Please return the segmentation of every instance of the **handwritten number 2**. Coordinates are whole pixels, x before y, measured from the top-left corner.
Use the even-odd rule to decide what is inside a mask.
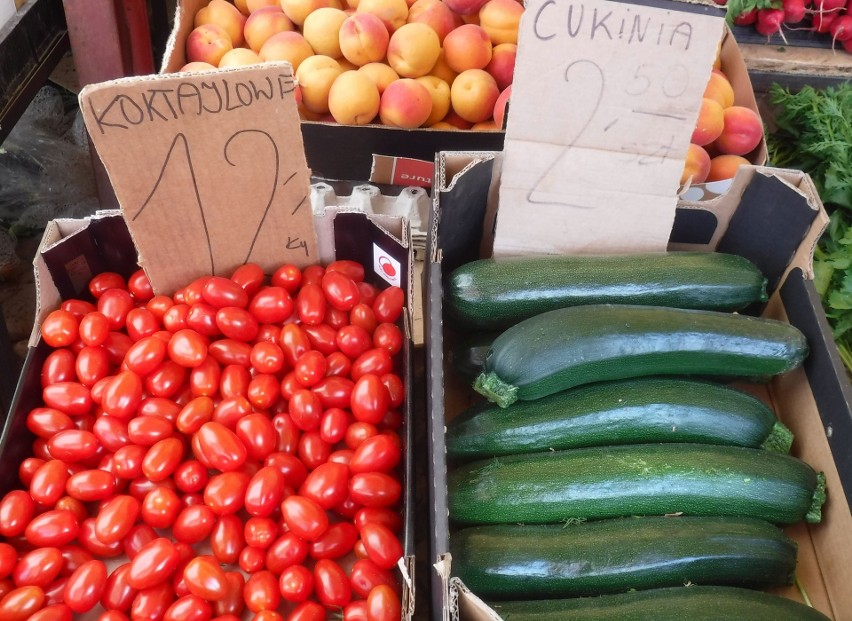
[[[576,133],[561,153],[543,173],[527,195],[528,202],[542,204],[552,203],[552,200],[536,200],[532,197],[540,188],[541,184],[546,180],[565,158],[572,148],[580,139],[591,124],[599,109],[605,89],[605,76],[601,67],[592,60],[582,59],[571,62],[566,68],[564,74],[565,83],[570,83],[572,74],[582,65],[587,65],[594,70],[594,84],[584,80],[583,90],[577,89],[576,93],[583,93],[583,99],[591,91],[595,91],[595,102],[590,112]]]

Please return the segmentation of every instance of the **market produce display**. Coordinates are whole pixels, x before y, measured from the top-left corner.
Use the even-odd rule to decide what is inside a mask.
[[[807,355],[807,339],[788,323],[730,312],[766,295],[765,286],[746,261],[738,278],[720,287],[751,284],[743,298],[721,296],[729,311],[705,310],[720,300],[691,301],[691,308],[672,307],[682,302],[668,287],[680,279],[701,278],[699,271],[671,269],[662,279],[634,277],[648,274],[624,260],[624,272],[600,270],[578,276],[553,269],[541,287],[534,268],[519,276],[526,262],[610,261],[612,257],[565,257],[480,261],[460,266],[449,277],[447,323],[464,336],[450,351],[468,378],[477,367],[484,369],[472,386],[489,399],[449,418],[445,438],[450,466],[447,486],[453,575],[506,618],[576,618],[641,619],[686,618],[694,607],[714,619],[825,619],[822,615],[790,600],[751,590],[794,583],[797,547],[778,527],[802,522],[819,523],[826,498],[825,475],[787,453],[793,436],[760,399],[720,383],[718,379],[764,379],[796,369]],[[512,316],[503,332],[492,331],[504,310],[518,308],[533,316]],[[653,305],[638,305],[622,294],[641,289]],[[474,297],[487,300],[475,313],[458,312]],[[562,295],[572,289],[593,291],[589,300]]]
[[[28,412],[26,425],[35,436],[31,456],[20,463],[18,487],[0,499],[0,618],[4,621],[71,619],[72,613],[100,614],[101,621],[237,619],[311,621],[342,613],[348,619],[395,621],[401,617],[401,584],[394,569],[404,552],[400,542],[402,482],[398,466],[405,448],[400,435],[405,387],[399,374],[404,337],[398,325],[405,300],[401,288],[379,289],[366,282],[363,265],[337,260],[326,267],[283,265],[269,279],[256,264],[241,265],[230,277],[201,277],[170,296],[156,295],[141,269],[126,280],[116,273],[100,273],[89,282],[90,300],[66,300],[41,323],[42,340],[53,349],[42,367],[43,405]]]
[[[357,125],[376,123],[405,128],[430,127],[448,129],[500,129],[513,78],[520,17],[525,9],[519,0],[419,0],[410,4],[403,0],[310,0],[234,0],[213,0],[195,15],[194,28],[186,40],[186,71],[200,71],[272,61],[290,61],[298,84],[299,109],[303,119]]]
[[[825,311],[831,325],[840,355],[846,368],[852,373],[852,250],[852,150],[852,85],[846,84],[819,90],[809,87],[793,92],[776,84],[770,90],[770,101],[774,107],[773,128],[766,137],[773,165],[800,169],[809,173],[830,216],[830,225],[818,244],[814,256],[814,282],[822,298]]]

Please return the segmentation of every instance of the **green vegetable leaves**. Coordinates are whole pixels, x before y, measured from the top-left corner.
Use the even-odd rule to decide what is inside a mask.
[[[767,9],[774,9],[781,8],[782,4],[781,0],[728,0],[727,4],[726,19],[729,24],[733,24],[734,20],[742,14],[752,10]]]

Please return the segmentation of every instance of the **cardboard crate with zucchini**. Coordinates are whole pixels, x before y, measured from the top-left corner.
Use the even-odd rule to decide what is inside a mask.
[[[83,219],[50,222],[34,261],[39,305],[30,348],[12,408],[0,435],[0,460],[6,473],[0,486],[0,529],[4,562],[17,559],[14,590],[0,599],[0,619],[28,618],[53,602],[90,620],[107,610],[121,618],[185,619],[195,615],[246,615],[274,609],[282,614],[325,616],[326,607],[379,605],[391,618],[410,619],[414,608],[411,316],[412,256],[408,223],[402,218],[372,215],[331,205],[313,214],[289,64],[222,71],[216,79],[225,92],[265,93],[232,111],[210,112],[199,76],[129,78],[84,88],[80,108],[123,209]],[[343,441],[349,424],[376,430],[350,447]],[[172,119],[140,112],[174,104],[182,93]],[[352,553],[356,543],[366,551],[364,560]],[[65,563],[58,546],[69,546]]]
[[[524,23],[505,153],[441,153],[436,162],[436,189],[427,270],[426,308],[433,520],[433,618],[472,619],[848,619],[852,604],[846,584],[852,575],[852,518],[848,499],[852,488],[850,389],[812,281],[811,253],[828,220],[808,175],[797,171],[742,166],[726,194],[696,203],[677,199],[677,184],[721,19],[612,2],[583,2],[588,29],[545,34]],[[677,95],[665,89],[675,54],[688,76]],[[554,13],[548,24],[564,24],[566,7],[544,1],[527,3],[528,15],[545,6]],[[638,41],[627,36],[632,23],[647,23],[655,38]],[[649,76],[643,92],[634,90],[637,65]],[[586,85],[586,97],[573,96],[564,83]],[[604,23],[625,37],[601,37]]]

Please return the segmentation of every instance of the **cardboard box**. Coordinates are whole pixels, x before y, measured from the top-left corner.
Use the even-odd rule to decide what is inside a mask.
[[[828,498],[820,525],[796,525],[786,530],[799,545],[798,576],[815,607],[837,621],[852,620],[852,591],[848,588],[852,574],[852,522],[852,456],[848,448],[852,435],[852,392],[812,281],[811,261],[813,249],[828,220],[809,177],[801,172],[755,167],[742,168],[728,194],[702,203],[680,202],[670,240],[670,250],[717,250],[745,256],[757,264],[768,278],[771,297],[761,315],[791,322],[807,336],[811,350],[803,368],[774,379],[768,386],[752,386],[796,436],[792,453],[827,475]],[[493,216],[489,207],[499,178],[499,157],[495,154],[441,153],[437,160],[433,216],[426,270],[425,322],[426,326],[430,462],[433,528],[432,539],[432,602],[434,619],[496,619],[500,617],[454,577],[450,547],[454,527],[448,521],[445,424],[473,402],[474,392],[455,376],[448,364],[448,354],[457,336],[443,321],[443,281],[454,268],[471,260],[489,256]],[[800,599],[798,592],[793,588],[780,590],[787,597]]]
[[[301,125],[306,156],[313,175],[322,179],[365,181],[370,180],[380,183],[390,183],[384,179],[371,177],[374,155],[425,161],[429,172],[436,153],[443,150],[501,150],[503,145],[504,131],[452,131],[425,129],[408,130],[378,125],[366,126],[349,126],[321,122],[303,121]],[[193,17],[210,0],[180,0],[160,71],[162,73],[173,73],[185,65],[185,42],[193,27]]]

